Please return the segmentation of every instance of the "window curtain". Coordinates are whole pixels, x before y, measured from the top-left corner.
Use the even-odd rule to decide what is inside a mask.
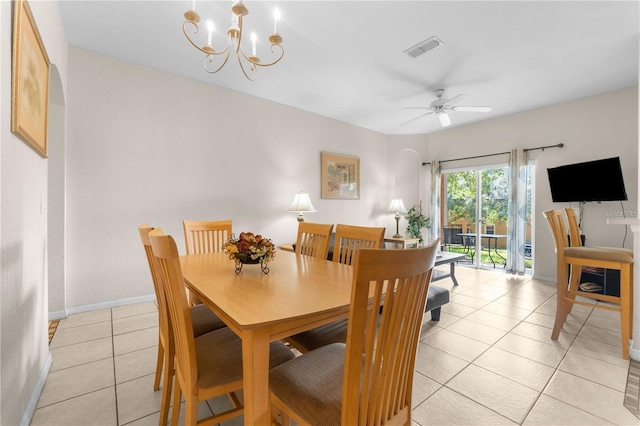
[[[437,160],[432,160],[431,163],[430,196],[430,215],[431,217],[429,233],[429,241],[433,242],[436,238],[440,238],[440,208],[441,202],[440,185],[441,175],[440,162]]]
[[[510,152],[509,172],[508,226],[507,255],[506,272],[513,274],[524,275],[525,271],[525,251],[527,220],[527,195],[528,169],[527,165],[528,161],[526,151],[519,149],[515,149]]]

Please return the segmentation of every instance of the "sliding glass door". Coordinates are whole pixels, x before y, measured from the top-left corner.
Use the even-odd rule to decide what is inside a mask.
[[[447,250],[464,253],[472,264],[478,267],[502,267],[506,263],[507,219],[509,188],[508,168],[506,165],[453,171],[447,171],[442,174],[441,199],[447,201],[442,203],[441,221],[443,228],[441,233]]]

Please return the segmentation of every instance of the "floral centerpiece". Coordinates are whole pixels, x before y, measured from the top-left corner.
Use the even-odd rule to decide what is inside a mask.
[[[244,264],[260,264],[262,271],[266,274],[270,271],[267,265],[275,256],[275,247],[271,240],[250,232],[242,232],[237,240],[233,233],[231,237],[222,247],[223,251],[228,254],[230,259],[235,261],[236,265],[236,273],[240,273]]]

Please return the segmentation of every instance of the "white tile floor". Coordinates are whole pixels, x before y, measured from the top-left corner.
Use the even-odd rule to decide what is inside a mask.
[[[451,303],[444,306],[440,322],[435,323],[426,315],[416,363],[413,400],[413,425],[611,425],[640,425],[640,420],[623,406],[629,362],[621,358],[619,323],[616,313],[576,306],[556,343],[550,337],[555,311],[555,285],[525,277],[510,277],[499,271],[478,270],[459,267],[456,272],[460,285],[455,288],[449,278],[435,283],[451,290]],[[50,347],[53,357],[53,364],[31,425],[157,425],[161,393],[152,391],[157,345],[157,310],[153,302],[74,315],[60,322]],[[203,416],[224,401],[214,400],[200,404]],[[227,424],[242,424],[242,418],[237,418]]]

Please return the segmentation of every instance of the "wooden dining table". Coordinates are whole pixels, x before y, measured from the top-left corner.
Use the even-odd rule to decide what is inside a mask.
[[[233,261],[223,252],[185,255],[180,257],[181,266],[186,286],[230,327],[242,340],[244,403],[244,425],[270,425],[269,388],[269,342],[276,340],[340,319],[348,317],[352,283],[352,267],[339,263],[279,250],[273,261],[269,263],[270,272],[264,275],[259,265],[243,265],[242,271],[236,275]]]

